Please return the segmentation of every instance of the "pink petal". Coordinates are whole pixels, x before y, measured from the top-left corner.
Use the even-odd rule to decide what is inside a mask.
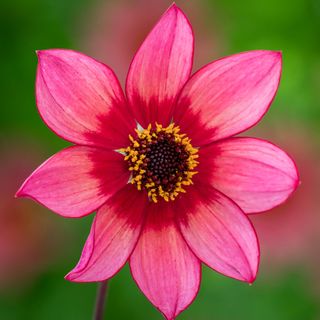
[[[191,26],[183,12],[174,4],[164,13],[164,14],[143,43],[136,54],[131,64],[126,83],[126,88],[128,99],[138,122],[145,128],[149,123],[157,121],[165,125],[169,124],[173,103],[178,93],[189,77],[191,72],[193,57],[193,34]]]
[[[136,243],[140,233],[147,199],[143,193],[139,192],[131,185],[128,185],[108,200],[106,204],[99,209],[92,226],[89,236],[85,245],[79,262],[75,268],[66,276],[67,280],[78,282],[83,282],[102,281],[111,277],[120,270],[126,262]]]
[[[129,174],[121,155],[113,151],[98,149],[92,147],[74,146],[61,151],[50,158],[34,171],[26,180],[17,193],[17,197],[27,197],[33,199],[59,214],[66,217],[80,217],[88,214],[100,207],[111,196],[117,191],[127,184],[129,178]]]
[[[187,246],[173,221],[174,213],[167,204],[161,203],[155,204],[150,204],[148,211],[148,218],[136,247],[130,259],[130,265],[133,276],[139,287],[149,300],[165,315],[166,319],[174,319],[181,312],[191,304],[199,289],[201,273],[200,263]]]
[[[183,89],[174,113],[174,122],[180,125],[181,129],[192,137],[193,144],[198,146],[237,134],[256,124],[262,117],[269,107],[275,95],[279,84],[281,69],[281,53],[270,51],[251,51],[227,57],[211,63],[201,69],[191,78]]]
[[[36,95],[38,108],[41,116],[48,126],[60,136],[73,143],[111,148],[119,148],[127,145],[128,133],[136,126],[133,118],[129,116],[124,96],[118,81],[112,70],[105,65],[89,57],[75,51],[55,49],[57,50],[38,51],[39,63],[36,84]]]
[[[201,163],[199,170],[210,181],[211,185],[225,194],[233,200],[247,213],[258,212],[268,210],[285,201],[297,187],[299,181],[297,169],[292,159],[283,151],[271,143],[259,139],[249,138],[232,138],[212,144],[200,150]]]
[[[259,261],[259,248],[257,238],[254,230],[249,220],[239,207],[228,198],[214,189],[205,185],[197,184],[197,189],[189,187],[188,193],[177,201],[175,212],[179,213],[178,217],[181,230],[184,237],[191,249],[198,258],[210,267],[219,272],[227,276],[240,280],[252,283],[256,277]]]

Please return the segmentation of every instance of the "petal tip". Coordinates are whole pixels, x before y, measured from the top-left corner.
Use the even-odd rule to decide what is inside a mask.
[[[64,278],[66,280],[70,282],[80,283],[89,282],[98,282],[98,280],[85,280],[81,279],[81,277],[75,274],[75,273],[73,270],[69,272]]]
[[[277,56],[282,57],[282,50],[276,50],[274,51],[273,51]]]
[[[281,58],[282,56],[282,51],[280,50],[260,50],[263,52],[268,55],[273,55],[273,56]]]
[[[183,10],[174,2],[173,2],[169,8],[168,7],[167,12],[174,11],[176,15],[177,18],[179,18],[179,15],[185,18],[185,19],[188,23],[190,26],[191,28],[191,24]]]
[[[20,190],[20,189],[15,193],[14,198],[22,198],[23,196],[23,194]]]
[[[49,50],[37,50],[35,51],[37,56],[39,60],[44,56],[46,55],[47,51],[51,51]]]
[[[279,71],[281,74],[282,62],[282,51],[270,51],[271,55],[273,58],[273,63]]]
[[[27,180],[23,182],[23,183],[17,191],[14,196],[14,198],[23,198],[28,196],[28,195],[25,191],[25,186],[28,180],[27,178]]]
[[[69,273],[63,277],[65,278],[63,279],[70,281],[72,281],[72,276],[71,278],[70,273]]]
[[[36,50],[36,53],[39,60],[40,61],[46,58],[52,57],[59,58],[59,56],[62,56],[62,54],[65,54],[72,51],[73,50],[65,49],[44,49],[42,50]]]
[[[254,273],[252,273],[251,277],[245,280],[249,285],[252,285],[255,281],[257,277],[257,271]]]
[[[298,172],[296,176],[294,179],[293,189],[292,192],[296,191],[298,187],[302,184],[302,182],[299,177],[299,176]]]
[[[45,50],[36,50],[36,52],[35,50],[38,61],[38,71],[40,67],[41,66],[41,62],[43,59],[44,53],[45,55]],[[39,74],[38,73],[37,71],[37,78]]]
[[[301,184],[302,183],[300,175],[296,161],[287,153],[284,150],[284,152],[288,158],[288,161],[292,163],[290,163],[291,167],[291,172],[290,176],[292,180],[292,184],[290,190],[291,190],[287,197],[282,203],[284,203],[297,189]]]
[[[258,268],[257,266],[256,270],[249,270],[251,271],[245,274],[243,274],[239,273],[240,276],[238,277],[230,277],[235,279],[249,284],[250,285],[252,285],[256,280],[258,272]]]
[[[65,275],[64,279],[71,282],[78,282],[76,281],[77,277],[76,275],[75,277],[73,270],[72,270],[67,274]]]
[[[294,186],[294,190],[292,191],[295,191],[301,184],[302,183],[300,175],[297,164],[293,158],[289,158],[292,160],[294,168],[294,172],[295,176],[293,178],[295,182]]]
[[[111,278],[112,277],[105,278],[101,278],[97,277],[93,278],[89,278],[85,277],[85,274],[83,273],[78,274],[78,271],[76,271],[76,268],[72,270],[66,275],[65,275],[64,279],[70,282],[81,283],[85,283],[100,282],[105,281]]]
[[[275,56],[279,63],[282,63],[282,51],[273,51],[274,56]]]
[[[260,51],[261,55],[270,61],[270,63],[277,64],[279,63],[280,65],[282,62],[282,51],[280,50],[258,50],[257,53]]]
[[[265,57],[269,57],[271,63],[280,67],[281,69],[282,61],[282,51],[265,50]]]
[[[176,3],[177,2],[172,2],[172,3],[167,10],[167,11],[171,10],[175,10],[179,9],[179,8]]]
[[[39,66],[40,66],[42,61],[44,61],[48,56],[49,58],[50,52],[51,51],[53,51],[49,49],[47,50],[36,50],[36,54],[38,59]]]
[[[236,277],[232,277],[232,276],[230,277],[240,281],[247,283],[250,285],[254,283],[257,277],[257,272],[258,274],[257,269],[254,273],[253,270],[250,270],[252,271],[248,274],[240,274],[240,276]]]
[[[181,12],[181,9],[177,6],[175,2],[173,2],[167,9],[163,14],[161,18],[159,19],[163,18],[171,20],[171,19],[175,21],[178,17],[179,12]]]
[[[189,22],[185,14],[181,8],[175,3],[177,2],[173,2],[170,6],[166,11],[164,14],[165,15],[172,12],[175,16],[175,18],[178,18],[179,16],[179,14],[186,18],[187,21]]]
[[[72,270],[67,274],[65,275],[64,279],[71,282],[78,282],[76,283],[85,282],[95,282],[94,280],[86,281],[82,279],[81,278],[81,273],[80,276],[77,272],[76,268]]]

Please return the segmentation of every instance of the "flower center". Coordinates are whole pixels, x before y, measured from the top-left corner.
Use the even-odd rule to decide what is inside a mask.
[[[186,193],[184,186],[192,185],[192,176],[197,173],[194,169],[198,164],[198,150],[191,145],[190,140],[186,135],[180,133],[180,128],[172,123],[168,127],[164,128],[159,124],[153,129],[150,123],[147,129],[136,130],[137,136],[135,140],[130,134],[129,137],[131,144],[126,148],[118,150],[126,155],[124,158],[128,163],[129,169],[132,173],[130,182],[136,185],[138,190],[146,190],[151,201],[158,202],[158,198],[162,197],[165,201],[174,200],[180,192]]]

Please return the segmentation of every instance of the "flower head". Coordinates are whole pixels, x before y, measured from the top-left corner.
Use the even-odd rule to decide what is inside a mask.
[[[231,56],[210,63],[191,76],[193,57],[193,31],[183,12],[173,4],[165,13],[138,50],[129,68],[124,95],[115,74],[109,67],[83,54],[68,50],[48,50],[38,52],[39,62],[36,84],[37,105],[41,116],[48,126],[60,136],[76,145],[61,151],[42,164],[23,184],[16,195],[32,198],[64,217],[80,217],[98,210],[78,265],[65,277],[72,282],[101,281],[114,276],[128,260],[136,283],[150,301],[169,319],[173,319],[191,303],[199,289],[202,262],[224,275],[252,283],[256,277],[259,261],[259,247],[254,229],[246,214],[267,210],[285,201],[297,186],[298,180],[296,167],[287,154],[269,142],[258,139],[232,136],[249,128],[259,121],[270,105],[278,87],[281,70],[281,53],[258,50]]]

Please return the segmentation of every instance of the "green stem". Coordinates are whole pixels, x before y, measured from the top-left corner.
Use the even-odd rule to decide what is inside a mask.
[[[98,283],[98,288],[97,292],[95,308],[94,313],[94,320],[103,320],[104,316],[105,302],[107,297],[108,285],[108,280]]]

